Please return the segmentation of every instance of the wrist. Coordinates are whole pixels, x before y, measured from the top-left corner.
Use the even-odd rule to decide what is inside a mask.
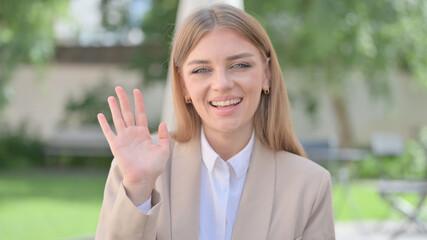
[[[125,190],[127,195],[132,202],[135,206],[138,206],[147,201],[150,197],[154,188],[154,182],[150,181],[132,182],[126,181],[126,179],[123,179],[123,186]]]

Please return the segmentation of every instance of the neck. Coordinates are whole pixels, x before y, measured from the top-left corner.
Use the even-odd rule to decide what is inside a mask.
[[[215,152],[225,161],[226,161],[238,153],[243,149],[244,149],[249,142],[252,136],[253,130],[251,129],[244,131],[226,133],[218,132],[213,131],[215,130],[205,129],[204,127],[204,132],[207,140],[210,145]]]

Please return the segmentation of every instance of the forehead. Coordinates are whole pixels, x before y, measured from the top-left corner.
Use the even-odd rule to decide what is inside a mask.
[[[186,58],[185,63],[195,59],[212,60],[217,60],[224,59],[230,56],[243,53],[250,53],[256,57],[261,59],[261,54],[258,48],[254,45],[245,37],[233,30],[227,29],[216,29],[208,32],[200,39],[194,48]]]

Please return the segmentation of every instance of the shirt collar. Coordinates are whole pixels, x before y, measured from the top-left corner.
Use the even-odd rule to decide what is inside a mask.
[[[246,146],[238,153],[229,159],[227,162],[232,168],[236,174],[237,178],[241,178],[246,174],[249,164],[253,148],[254,142],[254,132],[253,132],[250,140]],[[224,161],[220,157],[212,148],[208,142],[205,135],[202,126],[201,133],[201,146],[202,158],[209,172],[212,172],[216,160]]]

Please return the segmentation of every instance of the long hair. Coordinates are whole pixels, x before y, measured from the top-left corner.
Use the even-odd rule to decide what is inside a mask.
[[[182,82],[179,72],[184,62],[190,53],[195,47],[201,38],[208,32],[219,28],[232,30],[248,39],[253,45],[257,47],[265,58],[270,58],[269,66],[271,74],[270,85],[270,94],[261,93],[260,101],[257,109],[254,115],[254,125],[256,137],[265,145],[275,151],[284,150],[302,156],[306,156],[304,151],[294,134],[292,126],[292,121],[289,102],[282,73],[275,51],[267,34],[261,25],[252,16],[237,8],[227,5],[221,4],[198,10],[187,18],[177,33],[173,42],[171,65],[172,69],[172,83],[173,99],[175,111],[176,128],[173,137],[180,142],[185,142],[200,133],[201,124],[201,120],[192,104],[185,104],[184,97],[181,86]]]

